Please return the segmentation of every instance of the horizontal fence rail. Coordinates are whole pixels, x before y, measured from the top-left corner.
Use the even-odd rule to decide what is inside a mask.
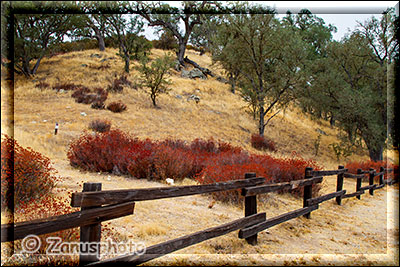
[[[125,202],[128,201],[138,201],[151,200],[176,197],[193,195],[207,193],[237,189],[240,189],[247,186],[252,186],[264,183],[266,178],[260,177],[256,178],[252,178],[204,185],[163,187],[140,189],[112,190],[93,192],[87,192],[73,193],[72,196],[71,207],[88,207],[96,205],[112,204]]]
[[[287,221],[304,215],[314,210],[318,209],[318,205],[314,205],[307,207],[298,209],[278,216],[269,219],[264,222],[261,222],[255,225],[251,226],[250,226],[239,231],[239,238],[246,238],[264,230],[276,225]]]
[[[93,209],[84,211],[80,211],[68,214],[30,221],[11,224],[1,224],[1,242],[6,242],[21,239],[30,234],[38,235],[56,232],[67,229],[89,225],[133,214],[135,202],[129,202],[121,204],[103,207]],[[10,231],[14,232],[13,238],[11,239]]]
[[[238,219],[229,223],[224,224],[220,226],[214,227],[188,235],[175,239],[171,240],[155,245],[151,246],[147,248],[145,254],[141,255],[126,255],[117,257],[112,259],[101,261],[90,264],[91,265],[100,265],[118,262],[122,261],[124,262],[128,262],[134,265],[140,264],[164,255],[201,242],[209,239],[224,235],[233,231],[255,224],[259,223],[266,220],[266,213],[259,213],[246,217]]]
[[[297,180],[283,183],[268,184],[259,186],[244,188],[242,189],[242,193],[240,193],[244,196],[249,196],[266,193],[272,192],[284,189],[294,189],[300,186],[313,185],[311,184],[317,183],[321,183],[323,179],[322,175],[321,177],[314,177],[310,179]]]
[[[307,199],[307,204],[311,206],[312,205],[318,204],[320,203],[336,197],[339,197],[345,195],[346,191],[347,190],[342,190],[340,191],[339,191],[328,194],[314,198]]]

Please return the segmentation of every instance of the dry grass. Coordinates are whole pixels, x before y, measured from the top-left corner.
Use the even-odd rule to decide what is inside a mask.
[[[104,190],[166,186],[159,183],[100,173],[81,172],[70,167],[66,158],[66,150],[70,141],[80,135],[91,120],[107,118],[114,127],[130,132],[141,138],[149,138],[159,140],[169,137],[190,141],[196,138],[222,140],[255,153],[261,153],[250,146],[250,135],[257,132],[257,124],[243,109],[245,104],[238,95],[230,93],[229,86],[211,78],[207,80],[193,80],[181,78],[177,72],[171,70],[172,90],[168,95],[161,95],[158,100],[160,109],[153,108],[150,98],[144,90],[125,87],[121,94],[110,94],[105,104],[121,100],[127,105],[127,112],[118,114],[105,110],[94,110],[88,105],[76,103],[71,97],[71,92],[57,92],[50,87],[61,82],[79,84],[92,88],[99,87],[106,88],[115,74],[122,75],[123,61],[115,55],[116,49],[107,49],[103,52],[91,50],[60,55],[43,60],[38,73],[32,81],[17,75],[15,83],[14,112],[9,109],[12,98],[7,96],[10,92],[2,80],[1,93],[2,98],[1,119],[2,133],[13,135],[23,147],[29,146],[50,158],[64,180],[58,187],[80,192],[84,182],[102,182]],[[376,192],[374,196],[363,196],[361,201],[350,199],[344,200],[342,206],[336,206],[332,200],[322,205],[320,209],[312,213],[312,220],[298,218],[272,228],[267,232],[259,233],[259,246],[251,246],[237,238],[236,232],[186,248],[170,255],[151,261],[148,265],[202,265],[206,264],[231,265],[283,265],[358,264],[373,265],[398,263],[398,239],[393,238],[398,232],[398,224],[393,226],[392,211],[386,204],[398,202],[398,187]],[[244,216],[242,208],[217,202],[210,208],[211,199],[207,196],[192,196],[180,198],[139,202],[136,206],[134,215],[110,221],[110,226],[115,227],[120,234],[151,245],[231,221]],[[339,163],[328,146],[337,140],[337,130],[329,126],[327,122],[317,122],[300,113],[298,109],[292,107],[272,120],[265,134],[276,143],[278,152],[268,154],[280,157],[289,156],[293,150],[305,158],[313,158],[326,169],[336,169]],[[289,195],[268,194],[263,200],[258,210],[267,212],[268,218],[302,207],[302,201]],[[220,74],[222,70],[212,65],[209,57],[189,50],[188,57]],[[100,66],[100,59],[89,56],[96,52],[104,58],[113,58],[104,63],[112,67],[102,70],[95,70],[81,65]],[[335,176],[324,180],[321,194],[335,191]],[[321,137],[320,156],[314,157],[314,141],[318,138],[317,127],[328,134]],[[355,186],[354,181],[345,180],[344,188],[353,193]],[[50,88],[41,90],[34,85],[40,81],[48,83]],[[132,67],[128,79],[134,83],[138,74]],[[352,156],[353,160],[368,159],[366,152]],[[201,99],[198,104],[186,98],[192,94],[198,95]],[[165,51],[153,49],[153,57],[161,56]],[[195,184],[192,180],[186,179],[177,185]],[[58,134],[54,136],[54,126],[56,122],[60,124]],[[388,159],[394,161],[396,154],[389,152]],[[88,116],[81,116],[82,111]]]

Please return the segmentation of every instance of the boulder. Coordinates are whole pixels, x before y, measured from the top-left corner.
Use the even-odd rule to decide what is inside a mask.
[[[222,83],[226,83],[225,84],[230,82],[227,81],[229,80],[227,80],[221,76],[219,76],[215,79],[218,81]]]
[[[197,68],[195,68],[191,70],[189,74],[189,78],[193,79],[198,78],[204,79],[204,80],[208,78],[203,74],[203,72]]]
[[[193,79],[198,78],[204,79],[204,80],[208,78],[203,74],[203,72],[202,71],[196,68],[192,69],[193,70],[188,71],[184,69],[182,69],[181,73],[181,77]]]

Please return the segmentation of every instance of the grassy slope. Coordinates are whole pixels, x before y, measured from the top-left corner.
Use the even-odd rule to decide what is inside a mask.
[[[190,141],[197,137],[206,139],[212,137],[257,153],[250,145],[250,136],[257,131],[256,124],[243,109],[245,104],[240,97],[229,92],[229,86],[211,78],[207,80],[192,80],[179,77],[179,73],[172,71],[172,89],[169,95],[161,95],[158,100],[160,109],[153,108],[149,96],[144,91],[125,88],[123,94],[111,94],[106,103],[121,99],[128,107],[127,113],[115,114],[106,110],[94,110],[88,105],[75,103],[70,92],[58,93],[51,89],[40,90],[34,86],[40,80],[52,85],[69,82],[90,87],[107,87],[113,75],[122,73],[123,63],[115,54],[116,50],[108,49],[104,53],[93,50],[69,53],[43,60],[37,75],[31,81],[18,76],[15,83],[14,120],[14,136],[22,146],[29,146],[51,158],[64,181],[58,186],[81,192],[83,182],[102,182],[105,190],[109,189],[160,186],[160,184],[143,180],[134,180],[106,174],[83,173],[71,168],[66,159],[66,151],[68,143],[86,129],[89,122],[97,118],[106,118],[112,121],[113,126],[132,133],[141,138],[161,139],[172,137]],[[342,253],[386,253],[386,215],[382,210],[386,204],[386,192],[378,193],[373,197],[364,197],[360,203],[350,199],[344,201],[345,210],[331,203],[324,204],[323,210],[316,211],[312,221],[300,218],[272,228],[270,234],[261,233],[259,246],[252,247],[237,239],[235,233],[188,248],[178,252],[184,254],[229,254],[224,256],[207,258],[203,255],[202,260],[215,260],[221,264],[235,263],[246,264],[278,264],[302,262],[320,264],[325,260],[329,262],[353,262],[357,257],[337,259],[319,254]],[[242,217],[242,209],[218,203],[211,209],[207,208],[211,200],[203,195],[162,201],[148,201],[136,206],[135,215],[111,221],[119,232],[131,235],[149,245]],[[266,133],[277,144],[278,152],[272,154],[277,157],[288,156],[294,151],[306,158],[313,158],[325,168],[336,168],[338,163],[328,145],[338,141],[336,137],[337,131],[325,122],[316,122],[301,114],[295,107],[273,119]],[[301,207],[301,200],[287,196],[279,196],[271,194],[259,210],[266,210],[269,217]],[[7,108],[7,93],[2,84],[2,133],[6,132],[11,120]],[[179,258],[171,255],[153,263],[193,264],[197,258]],[[211,58],[188,51],[189,58],[218,72],[216,66],[210,66]],[[328,134],[322,136],[319,157],[314,157],[314,141],[318,138],[317,127]],[[322,191],[326,193],[334,191],[336,179],[326,179]],[[354,224],[354,216],[368,209],[371,216],[360,217],[361,228]],[[379,264],[393,261],[391,257],[369,257],[365,258]],[[94,53],[114,58],[102,64],[99,58],[89,56]],[[200,104],[185,99],[193,93],[201,97]],[[110,65],[110,69],[94,70],[80,64],[92,66]],[[353,160],[368,159],[366,152],[352,156]],[[55,121],[60,124],[58,136],[53,134]],[[346,181],[345,189],[353,190],[354,182]],[[240,254],[249,254],[258,253],[257,257],[240,258]],[[129,80],[134,81],[137,74],[132,68]],[[152,50],[154,56],[162,56],[163,50]],[[278,253],[298,254],[296,258]],[[184,184],[192,184],[191,180],[184,180]],[[319,238],[318,244],[309,240]],[[80,112],[85,112],[88,116],[81,116]],[[176,95],[184,96],[180,100]],[[273,257],[268,253],[277,253]],[[378,200],[379,205],[372,205]],[[309,229],[316,229],[314,234]],[[379,221],[379,227],[374,226]]]

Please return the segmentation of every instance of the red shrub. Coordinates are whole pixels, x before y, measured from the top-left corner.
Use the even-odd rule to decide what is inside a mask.
[[[216,164],[211,166],[211,164],[204,168],[195,178],[200,184],[210,184],[218,182],[226,182],[232,180],[239,180],[244,178],[244,174],[248,172],[255,172],[258,176],[262,176],[266,178],[267,182],[269,182],[270,178],[267,173],[265,168],[261,165],[256,163],[251,163],[249,164],[220,165]],[[213,198],[220,201],[235,203],[241,203],[243,198],[240,193],[240,190],[229,190],[220,192],[212,193]]]
[[[277,150],[274,142],[265,137],[258,134],[253,134],[251,137],[251,144],[255,149],[262,150],[268,150],[274,152],[278,151]]]
[[[127,107],[126,106],[124,103],[120,102],[113,102],[109,104],[108,103],[107,109],[115,113],[119,113],[125,111]]]
[[[55,175],[56,171],[51,165],[50,159],[37,152],[34,151],[30,148],[23,148],[11,137],[4,135],[4,138],[1,143],[1,196],[2,208],[7,198],[8,199],[12,199],[12,194],[14,194],[14,202],[16,207],[27,201],[31,201],[33,199],[38,199],[50,192],[59,180]],[[7,189],[14,183],[14,193]]]
[[[154,151],[153,160],[154,168],[152,176],[159,180],[164,180],[167,178],[172,178],[178,180],[182,180],[186,177],[193,177],[195,173],[194,156],[192,152],[181,149],[174,148],[164,144],[157,146]]]
[[[376,172],[380,172],[380,167],[389,168],[394,168],[394,172],[389,173],[385,173],[384,178],[385,179],[392,178],[393,180],[394,174],[395,173],[397,173],[398,167],[397,165],[394,165],[385,161],[380,161],[376,162],[369,160],[361,162],[348,162],[345,166],[345,168],[347,168],[349,173],[357,174],[357,169],[368,170],[371,168],[375,169]],[[379,178],[377,175],[375,178],[376,182],[377,180],[378,182]],[[368,178],[368,174],[366,174],[366,179]]]
[[[205,140],[204,140],[197,138],[191,142],[190,149],[194,152],[213,152],[213,153],[217,152],[218,149],[216,144],[214,140],[213,139]]]

